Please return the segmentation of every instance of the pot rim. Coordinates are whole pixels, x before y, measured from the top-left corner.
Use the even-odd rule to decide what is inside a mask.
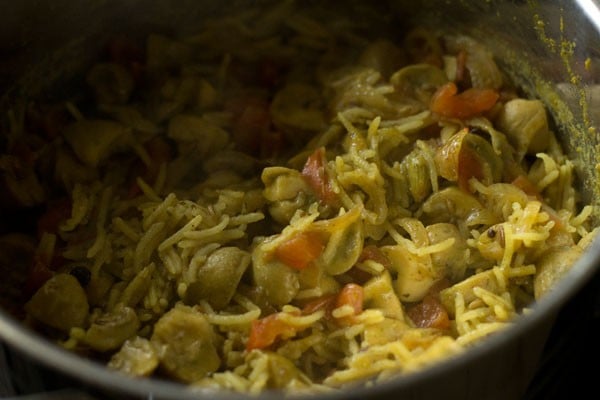
[[[108,369],[105,365],[90,359],[86,359],[60,347],[35,331],[28,329],[20,322],[0,308],[0,344],[7,344],[11,350],[15,350],[46,366],[93,387],[107,389],[127,395],[183,400],[204,398],[217,399],[253,399],[255,395],[210,389],[189,390],[191,386],[155,378],[136,379]],[[497,350],[528,332],[537,325],[555,317],[563,306],[595,276],[600,274],[600,235],[598,235],[564,278],[559,281],[551,293],[531,305],[530,312],[517,316],[507,328],[481,341],[466,351],[409,374],[401,374],[370,387],[351,388],[353,398],[362,398],[390,392],[401,387],[409,387],[423,381],[433,381],[447,371],[457,369],[488,353]],[[593,24],[596,32],[600,34],[600,11],[593,0],[575,0],[576,4]],[[325,399],[344,399],[348,397],[348,389],[316,394],[286,394],[287,398],[299,399],[319,397]],[[281,399],[281,391],[272,391],[260,395],[262,399]]]

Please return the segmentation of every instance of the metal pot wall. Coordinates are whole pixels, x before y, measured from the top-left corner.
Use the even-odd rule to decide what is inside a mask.
[[[600,158],[599,114],[596,110],[600,95],[596,87],[600,22],[600,12],[592,0],[535,2],[509,1],[466,2],[430,1],[417,7],[413,1],[392,1],[372,6],[415,24],[439,26],[473,35],[492,50],[515,81],[531,95],[542,98],[552,113],[563,144],[576,163],[584,200],[598,206],[600,193],[597,165]],[[59,98],[70,91],[71,84],[97,56],[101,46],[111,34],[127,32],[138,34],[157,31],[190,31],[202,20],[238,7],[245,7],[245,2],[223,2],[183,0],[166,2],[137,0],[123,1],[61,1],[45,2],[25,0],[5,4],[5,11],[0,18],[0,46],[3,54],[0,70],[1,105],[3,110],[19,97],[50,93]],[[391,380],[375,387],[322,395],[329,399],[374,398],[428,399],[441,397],[448,399],[517,399],[522,396],[535,373],[545,343],[559,312],[597,273],[600,256],[600,242],[596,241],[552,293],[533,306],[532,311],[500,335],[495,335],[466,353],[418,373]],[[107,370],[101,365],[62,350],[37,334],[26,329],[6,312],[0,310],[0,338],[8,350],[11,365],[33,365],[46,383],[58,378],[96,398],[211,399],[247,398],[243,396],[220,393],[193,393],[182,385],[154,380],[133,380]],[[353,2],[331,2],[342,13],[352,9]],[[4,222],[11,220],[4,210],[0,210]],[[34,377],[20,373],[25,382]],[[266,394],[265,398],[279,398],[278,394]]]

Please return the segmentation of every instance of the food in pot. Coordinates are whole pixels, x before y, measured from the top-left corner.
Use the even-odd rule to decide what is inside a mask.
[[[30,266],[24,285],[24,321],[62,346],[134,377],[160,376],[197,387],[256,393],[269,389],[322,391],[373,382],[416,370],[462,352],[505,327],[536,300],[548,293],[584,250],[594,231],[588,220],[593,208],[579,202],[572,162],[562,152],[544,104],[521,93],[500,70],[490,52],[471,37],[414,28],[401,38],[380,36],[348,20],[327,24],[310,12],[300,12],[285,1],[267,14],[246,14],[209,23],[197,34],[181,37],[151,34],[143,45],[125,37],[111,41],[107,56],[88,71],[83,95],[50,105],[33,104],[13,112],[1,161],[3,185],[13,210],[41,211],[34,235],[10,233],[0,239],[3,263],[17,252]],[[35,249],[34,258],[28,261],[26,249]]]

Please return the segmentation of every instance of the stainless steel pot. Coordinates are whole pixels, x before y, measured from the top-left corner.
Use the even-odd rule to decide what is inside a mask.
[[[576,163],[584,200],[598,206],[600,201],[600,181],[597,167],[600,157],[600,113],[598,108],[600,92],[596,84],[599,77],[600,11],[594,0],[534,1],[428,1],[418,7],[414,1],[391,0],[371,5],[401,20],[416,24],[439,26],[473,35],[492,50],[515,81],[531,95],[542,98],[552,112],[563,144]],[[0,48],[3,54],[0,66],[1,109],[5,109],[19,97],[52,93],[59,98],[70,90],[70,84],[96,56],[108,37],[115,33],[142,34],[146,32],[192,30],[203,20],[249,3],[182,0],[162,1],[130,0],[126,1],[92,0],[43,2],[34,0],[6,3],[0,19]],[[447,399],[518,399],[524,392],[536,370],[545,342],[559,312],[572,297],[596,275],[600,261],[600,241],[596,241],[552,293],[533,306],[532,310],[503,333],[492,337],[459,357],[448,360],[424,371],[397,378],[374,387],[324,395],[323,398],[340,399],[358,398]],[[107,370],[101,365],[62,350],[37,334],[26,329],[6,312],[0,310],[0,338],[9,351],[53,373],[69,380],[73,387],[85,390],[99,398],[218,399],[246,398],[245,396],[220,393],[194,393],[182,385],[154,380],[133,380]],[[340,12],[351,11],[353,2],[329,2]],[[264,398],[280,398],[276,394],[265,394]],[[0,210],[1,220],[8,218],[4,210]]]

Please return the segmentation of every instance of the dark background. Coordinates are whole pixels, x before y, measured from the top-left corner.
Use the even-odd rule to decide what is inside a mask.
[[[595,277],[570,301],[560,313],[548,340],[539,370],[532,382],[524,400],[593,399],[600,399],[600,273],[596,273]]]

